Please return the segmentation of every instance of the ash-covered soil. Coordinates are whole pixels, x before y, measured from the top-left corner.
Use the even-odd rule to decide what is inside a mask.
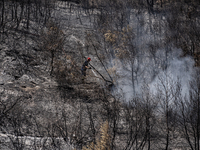
[[[110,61],[106,56],[114,55],[108,50],[116,46],[111,44],[107,47],[104,33],[108,32],[106,27],[110,25],[104,17],[100,16],[100,13],[110,15],[109,9],[103,7],[86,9],[76,3],[58,1],[51,12],[47,11],[42,7],[39,13],[45,13],[50,15],[48,19],[44,18],[29,21],[29,29],[25,28],[28,24],[26,19],[20,19],[23,21],[8,22],[0,32],[1,36],[0,55],[0,149],[4,150],[13,149],[24,149],[35,150],[39,149],[56,150],[54,149],[64,150],[81,149],[92,142],[96,144],[102,133],[101,126],[105,121],[109,122],[109,141],[111,149],[121,150],[136,147],[139,149],[148,149],[148,142],[152,144],[152,149],[164,149],[166,142],[166,129],[163,124],[164,120],[154,117],[158,114],[153,114],[154,106],[150,106],[151,110],[146,109],[147,104],[139,98],[132,101],[128,104],[123,102],[123,94],[113,95],[115,87],[115,85],[111,85],[111,79],[108,68],[103,64],[105,60]],[[180,129],[174,131],[173,124],[170,130],[170,149],[187,149],[188,145],[185,139],[179,133]],[[82,82],[81,67],[87,57],[91,57],[91,63],[94,68],[87,70],[87,77],[85,83]],[[134,24],[134,17],[143,18],[139,15],[135,16],[136,10],[129,10],[130,14],[129,19],[130,23]],[[16,5],[16,10],[20,9],[20,5]],[[121,24],[125,26],[122,18]],[[141,49],[146,46],[141,44]],[[6,4],[11,5],[10,0]],[[104,26],[98,29],[97,26]],[[103,9],[108,9],[103,13]],[[45,25],[41,23],[47,21]],[[111,20],[114,25],[116,22]],[[60,44],[54,44],[55,41]],[[116,14],[120,13],[116,10]],[[28,6],[26,10],[28,13]],[[20,17],[20,10],[18,14]]]
[[[11,29],[7,26],[6,34],[2,35],[2,39],[0,49],[0,88],[1,98],[0,96],[1,124],[0,145],[1,149],[38,149],[41,147],[48,149],[71,149],[93,140],[92,138],[100,126],[100,122],[106,119],[100,114],[105,111],[104,104],[108,103],[109,92],[105,90],[106,86],[103,81],[99,83],[99,79],[95,77],[91,70],[86,71],[88,75],[84,84],[81,80],[81,68],[82,64],[85,60],[83,56],[90,56],[85,50],[84,40],[85,32],[92,29],[92,25],[88,25],[87,20],[92,19],[85,14],[76,9],[76,4],[72,3],[69,6],[64,3],[58,3],[53,13],[53,20],[61,22],[60,26],[65,36],[64,48],[60,51],[55,53],[55,68],[53,74],[50,75],[51,65],[51,57],[48,51],[40,48],[41,32],[42,29],[34,22],[30,23],[31,28],[28,33],[23,30],[23,22],[16,31],[16,29]],[[63,70],[58,67],[63,67]],[[81,48],[82,56],[80,52]]]

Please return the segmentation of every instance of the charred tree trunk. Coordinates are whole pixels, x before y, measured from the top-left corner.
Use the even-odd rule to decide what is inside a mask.
[[[6,1],[2,0],[2,8],[1,21],[1,26],[3,26],[4,22],[4,16],[5,6],[5,2]]]
[[[31,5],[30,7],[31,3],[30,5],[30,0],[28,0],[27,9],[27,14],[28,12],[27,17],[27,23],[26,28],[29,29],[30,15],[30,9]]]

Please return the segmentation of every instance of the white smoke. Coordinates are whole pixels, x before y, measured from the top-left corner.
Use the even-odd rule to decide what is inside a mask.
[[[189,83],[192,79],[193,73],[195,72],[194,63],[195,63],[193,59],[190,57],[180,57],[182,56],[181,52],[183,52],[179,49],[175,49],[175,47],[170,53],[168,59],[167,66],[166,70],[160,70],[156,77],[150,84],[150,89],[152,93],[156,94],[156,86],[157,88],[160,84],[164,83],[164,85],[160,87],[160,88],[164,86],[170,90],[172,88],[176,88],[174,87],[178,84],[180,84],[181,88],[181,93],[183,97],[186,96],[188,96],[190,87],[189,88]]]
[[[176,85],[180,84],[182,96],[187,96],[189,91],[189,83],[192,77],[192,75],[195,71],[193,58],[189,57],[183,57],[183,53],[181,49],[176,48],[173,44],[168,43],[167,45],[165,42],[165,36],[169,34],[169,30],[167,26],[166,17],[161,14],[158,14],[155,16],[148,13],[144,13],[138,16],[134,14],[131,17],[130,26],[133,30],[134,35],[135,39],[132,39],[135,50],[135,56],[131,59],[127,60],[114,58],[112,64],[116,69],[117,78],[115,86],[114,94],[121,93],[126,101],[130,100],[141,95],[143,86],[147,86],[152,94],[158,94],[158,89],[165,90],[161,88],[172,88],[173,85],[175,89]],[[155,46],[151,49],[150,45]]]
[[[158,50],[153,58],[147,51],[144,55],[141,55],[135,58],[134,63],[130,64],[128,63],[124,64],[118,60],[116,64],[118,65],[116,72],[118,76],[118,79],[116,83],[116,88],[115,92],[119,93],[123,93],[125,101],[128,101],[132,99],[137,96],[140,96],[142,93],[142,88],[144,85],[148,85],[149,89],[152,94],[156,94],[158,89],[163,90],[166,88],[170,90],[180,84],[181,88],[181,92],[182,96],[187,96],[189,91],[189,83],[191,79],[194,72],[194,60],[190,57],[182,57],[182,50],[175,48],[171,48],[170,52],[166,52],[166,50]]]

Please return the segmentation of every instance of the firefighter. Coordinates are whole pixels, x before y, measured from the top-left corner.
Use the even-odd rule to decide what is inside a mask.
[[[92,68],[88,66],[88,65],[91,60],[91,59],[89,56],[87,59],[83,64],[81,69],[82,75],[82,81],[83,83],[86,77],[86,71],[87,69],[91,69]]]

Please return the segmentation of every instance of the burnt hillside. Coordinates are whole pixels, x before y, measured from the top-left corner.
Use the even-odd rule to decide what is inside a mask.
[[[200,30],[199,25],[200,2],[193,0],[182,1],[152,0],[129,0],[125,1],[119,0],[73,0],[69,1],[45,0],[1,0],[0,5],[0,111],[0,149],[4,150],[41,149],[53,150],[57,149],[64,150],[81,149],[85,150],[100,149],[120,150],[143,149],[199,149],[200,108],[199,67],[200,62],[199,47]],[[81,80],[81,66],[87,57],[91,57],[91,63],[92,69],[88,69],[85,84]]]

